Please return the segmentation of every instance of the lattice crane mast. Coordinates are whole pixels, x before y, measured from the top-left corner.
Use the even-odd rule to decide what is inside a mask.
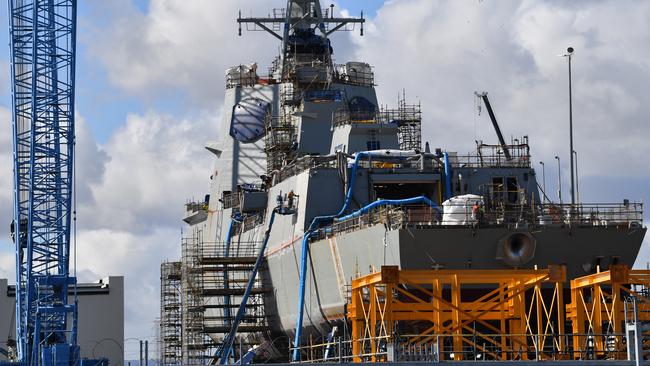
[[[76,278],[70,276],[70,241],[72,210],[74,142],[74,94],[76,26],[76,0],[8,0],[9,4],[13,123],[14,193],[14,217],[11,227],[16,250],[16,345],[19,362],[24,365],[75,365],[79,363],[79,350],[77,345],[77,306],[76,295],[72,301],[68,301],[68,292],[76,283]]]

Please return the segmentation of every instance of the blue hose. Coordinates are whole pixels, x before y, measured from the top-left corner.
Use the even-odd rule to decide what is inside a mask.
[[[237,214],[232,217],[232,218],[227,232],[224,251],[224,257],[229,257],[230,248],[232,236],[232,232],[234,227],[235,222],[241,222],[241,215]],[[230,307],[231,301],[230,295],[224,295],[224,315],[227,325],[230,326],[231,324],[231,311]],[[229,289],[229,279],[228,272],[224,271],[223,273],[224,289]]]
[[[341,217],[348,208],[351,202],[357,171],[359,161],[363,158],[368,158],[371,154],[367,152],[357,152],[352,166],[348,189],[345,196],[344,204],[337,214],[321,216],[316,216],[312,221],[310,225],[303,235],[299,284],[299,293],[298,314],[294,342],[294,348],[292,357],[293,361],[299,361],[300,354],[299,350],[303,319],[303,313],[305,297],[305,288],[307,269],[307,263],[309,248],[309,240],[320,223],[329,223],[337,218],[344,219],[358,216],[367,211],[375,207],[382,205],[403,205],[417,203],[425,203],[439,211],[439,207],[429,199],[423,196],[400,200],[382,200],[374,202],[347,216]]]
[[[213,360],[213,362],[217,360],[222,365],[226,363],[230,354],[235,335],[239,325],[244,316],[247,301],[251,293],[260,267],[263,261],[264,255],[276,214],[279,210],[279,207],[274,208],[270,217],[268,227],[265,233],[264,239],[260,247],[257,258],[243,296],[232,326],[229,333],[225,338],[220,348],[215,353]]]
[[[449,160],[448,153],[444,151],[443,156],[443,160],[445,180],[445,190],[444,194],[445,200],[450,199],[452,196],[452,173],[451,166]]]
[[[431,207],[437,211],[437,212],[441,213],[441,210],[438,205],[425,196],[419,196],[411,198],[393,200],[387,199],[379,200],[371,203],[356,211],[348,215],[341,217],[337,218],[338,221],[341,221],[358,217],[365,213],[366,213],[375,208],[381,206],[400,206],[414,204],[418,204],[422,203],[427,205]]]
[[[308,228],[304,233],[301,248],[301,260],[299,284],[299,300],[297,314],[298,312],[294,342],[295,346],[292,357],[294,361],[299,361],[299,349],[302,326],[304,316],[303,312],[305,295],[305,287],[307,268],[307,262],[309,247],[309,240],[313,233],[320,223],[325,222],[331,222],[335,218],[343,214],[347,209],[351,202],[353,190],[356,179],[356,175],[359,161],[363,158],[370,156],[365,152],[357,152],[352,166],[348,189],[346,193],[343,205],[337,214],[331,215],[318,216],[314,217]]]

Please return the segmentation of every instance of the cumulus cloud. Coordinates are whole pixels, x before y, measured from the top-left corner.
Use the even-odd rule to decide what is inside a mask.
[[[125,315],[127,336],[147,337],[152,324],[158,313],[159,293],[159,265],[164,258],[174,260],[180,257],[180,236],[182,204],[194,195],[202,195],[207,188],[211,154],[204,148],[207,137],[216,135],[218,113],[205,111],[192,118],[176,119],[171,116],[152,112],[141,115],[134,114],[127,116],[124,126],[118,130],[101,149],[101,159],[78,160],[80,170],[101,172],[100,177],[91,177],[86,181],[90,194],[86,200],[80,201],[78,209],[77,270],[81,281],[94,281],[99,278],[111,275],[125,275]],[[84,168],[81,164],[89,164],[94,166]]]
[[[386,3],[367,27],[366,37],[356,38],[358,58],[367,60],[375,66],[380,98],[389,102],[395,99],[396,91],[406,86],[408,95],[422,101],[425,121],[424,134],[433,144],[465,152],[472,150],[474,138],[496,141],[487,115],[477,118],[473,103],[473,90],[484,90],[489,92],[502,128],[507,135],[529,135],[536,158],[550,159],[558,153],[568,158],[568,100],[566,59],[556,56],[572,45],[576,50],[573,60],[575,147],[581,155],[581,172],[588,175],[601,174],[603,164],[611,168],[610,174],[647,175],[645,171],[633,167],[644,166],[648,147],[642,136],[650,135],[650,127],[646,122],[650,107],[644,104],[643,86],[649,82],[647,45],[650,40],[650,4],[638,3],[621,6],[620,2],[610,1],[585,3],[559,2],[447,1],[404,0]]]
[[[77,188],[78,192],[77,223],[77,272],[80,281],[93,281],[111,275],[125,275],[125,314],[128,334],[144,336],[142,329],[148,330],[157,313],[159,264],[164,259],[177,259],[180,255],[180,236],[182,204],[193,195],[202,194],[207,189],[211,154],[204,149],[206,138],[216,135],[218,112],[198,113],[193,119],[178,119],[153,112],[142,115],[131,114],[127,117],[123,127],[116,132],[104,146],[99,146],[93,139],[82,117],[77,116]],[[11,186],[11,134],[0,134],[0,164],[8,171],[0,175],[0,199],[3,221],[10,221],[12,203]],[[0,276],[14,281],[14,259],[11,247],[0,253]],[[9,121],[9,112],[0,108],[0,120]],[[6,225],[2,225],[3,235],[7,235]]]
[[[285,6],[273,0],[219,1],[201,1],[151,0],[146,12],[141,12],[128,2],[118,1],[99,5],[114,16],[115,22],[107,27],[86,26],[100,39],[90,50],[106,68],[111,82],[128,92],[144,98],[169,94],[187,96],[188,103],[205,107],[212,107],[221,103],[225,83],[224,70],[234,65],[259,62],[258,74],[264,74],[279,51],[281,42],[264,32],[248,32],[246,24],[242,26],[242,37],[237,36],[238,27],[236,20],[241,9],[242,16],[273,16],[272,9]],[[340,46],[349,44],[348,37],[339,37],[342,44],[337,46],[336,55]],[[336,5],[335,10],[337,14],[344,10]]]
[[[12,138],[11,115],[9,110],[5,107],[0,107],[0,129],[2,129],[2,133],[0,133],[0,167],[2,167],[0,173],[0,237],[9,241],[9,224],[13,217],[13,171]]]
[[[183,203],[194,195],[200,195],[207,189],[210,164],[210,155],[204,148],[206,140],[210,135],[216,138],[217,120],[218,113],[208,111],[193,118],[177,119],[169,115],[163,115],[153,112],[142,115],[128,115],[125,124],[112,136],[103,148],[107,156],[103,169],[103,180],[89,183],[93,201],[80,202],[79,213],[84,228],[122,230],[137,233],[149,232],[159,226],[179,226]]]
[[[77,270],[80,281],[95,281],[100,278],[110,275],[124,275],[125,285],[125,336],[144,338],[149,336],[148,332],[159,311],[159,266],[162,261],[169,258],[176,258],[180,256],[180,232],[177,226],[170,225],[154,227],[148,234],[138,234],[125,230],[104,229],[88,230],[81,231],[78,238],[77,261],[78,265]]]
[[[152,0],[145,14],[139,11],[133,5],[122,2],[114,3],[114,11],[119,13],[115,23],[106,28],[96,29],[97,37],[101,40],[92,51],[107,68],[111,82],[129,92],[141,96],[179,89],[191,96],[191,100],[203,105],[219,103],[222,99],[222,91],[224,87],[224,69],[235,64],[262,61],[268,66],[272,57],[278,53],[277,42],[269,42],[269,35],[247,34],[238,39],[236,18],[240,8],[245,16],[252,12],[256,15],[265,16],[277,3],[269,0],[259,1],[200,1]]]

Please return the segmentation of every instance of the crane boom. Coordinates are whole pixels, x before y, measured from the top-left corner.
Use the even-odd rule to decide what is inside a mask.
[[[505,141],[492,108],[488,97],[487,92],[478,93],[480,92],[475,92],[476,96],[481,97],[485,105],[494,128],[505,156],[507,160],[511,160],[511,156],[507,145]]]
[[[10,49],[11,53],[13,151],[14,169],[14,217],[11,227],[16,250],[16,335],[18,357],[22,365],[78,365],[79,353],[76,343],[76,297],[72,302],[68,302],[68,290],[77,280],[69,274],[73,179],[74,139],[74,96],[76,29],[76,0],[9,0]]]

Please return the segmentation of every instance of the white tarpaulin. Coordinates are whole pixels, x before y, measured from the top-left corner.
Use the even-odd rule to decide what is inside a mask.
[[[477,217],[472,213],[473,206],[477,203],[482,206],[483,200],[482,196],[470,194],[455,196],[443,202],[443,214],[442,225],[465,225],[477,223]]]

